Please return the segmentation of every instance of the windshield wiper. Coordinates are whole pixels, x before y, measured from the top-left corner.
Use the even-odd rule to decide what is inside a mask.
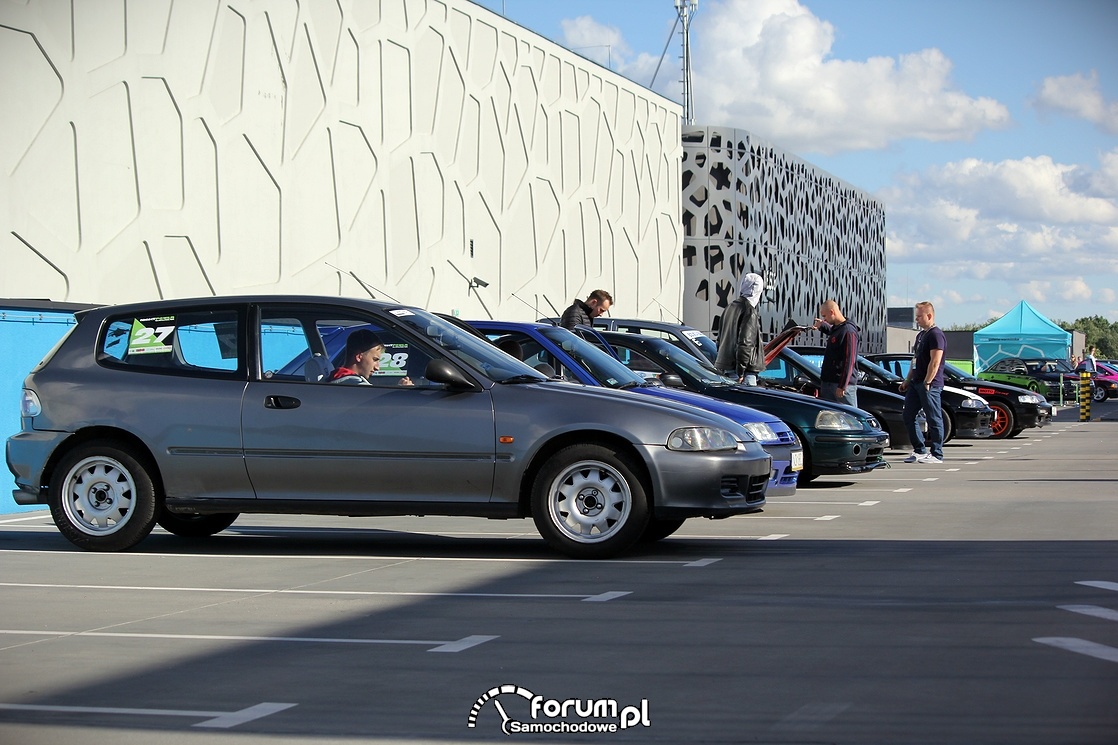
[[[542,378],[538,376],[529,374],[519,374],[497,381],[501,384],[512,384],[529,383],[544,382],[548,378]]]

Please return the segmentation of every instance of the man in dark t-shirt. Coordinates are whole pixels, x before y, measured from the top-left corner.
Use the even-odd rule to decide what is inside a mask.
[[[903,418],[915,452],[904,460],[908,463],[939,464],[943,462],[943,428],[941,399],[944,382],[944,366],[946,347],[945,334],[935,325],[933,304],[929,302],[922,302],[915,305],[916,322],[921,331],[916,337],[913,363],[906,379],[899,388],[905,396]],[[927,436],[926,441],[917,424],[918,413],[923,410],[927,423]]]

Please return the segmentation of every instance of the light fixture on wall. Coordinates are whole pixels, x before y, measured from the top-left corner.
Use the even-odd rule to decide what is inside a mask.
[[[476,276],[472,277],[467,276],[460,270],[448,259],[448,263],[461,277],[467,281],[467,294],[473,293],[481,304],[490,320],[494,320],[492,315],[478,292],[479,287],[484,288],[489,286],[488,282]]]

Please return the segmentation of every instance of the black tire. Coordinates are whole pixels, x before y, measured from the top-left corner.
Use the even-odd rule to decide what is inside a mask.
[[[955,427],[947,408],[941,408],[941,417],[943,433],[942,443],[946,443],[954,437],[955,431]]]
[[[165,509],[161,509],[157,522],[160,527],[177,536],[188,538],[200,538],[212,536],[228,528],[239,517],[239,513],[225,513],[198,515],[182,515],[171,513]]]
[[[1015,417],[1011,407],[1003,401],[997,400],[992,400],[987,402],[994,411],[994,419],[992,423],[992,432],[991,439],[1003,439],[1011,437],[1016,425],[1015,422]]]
[[[49,505],[53,520],[63,536],[80,548],[95,551],[122,551],[132,548],[146,537],[154,527],[157,498],[153,480],[146,466],[123,445],[112,441],[95,441],[80,445],[65,455],[55,470],[49,486]]]
[[[551,456],[538,473],[532,488],[532,515],[538,531],[551,547],[572,558],[597,559],[615,556],[633,546],[644,532],[650,518],[649,498],[642,478],[643,468],[630,457],[601,445],[579,444],[566,447]]]
[[[804,438],[797,435],[803,445],[803,466],[797,476],[797,487],[804,487],[819,476],[813,470],[813,463],[809,449],[806,444]]]
[[[654,518],[649,520],[639,540],[642,543],[653,543],[657,541],[665,539],[681,528],[685,521],[684,519],[658,519]]]
[[[1024,428],[1014,428],[1007,437],[1012,438],[1019,436],[1024,430]]]

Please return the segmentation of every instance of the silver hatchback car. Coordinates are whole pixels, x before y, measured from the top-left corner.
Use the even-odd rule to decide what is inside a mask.
[[[7,439],[6,460],[16,480],[16,503],[48,505],[60,532],[81,548],[104,551],[129,550],[157,525],[180,536],[209,536],[228,528],[241,512],[362,516],[443,515],[513,518],[531,516],[548,545],[574,558],[604,558],[673,533],[689,517],[719,518],[759,511],[763,507],[771,459],[743,428],[726,418],[689,406],[554,381],[451,322],[417,308],[365,300],[300,296],[256,296],[181,300],[96,308],[78,313],[78,323],[25,379],[20,432]],[[350,359],[328,353],[357,331],[376,340],[380,366],[354,377]]]

